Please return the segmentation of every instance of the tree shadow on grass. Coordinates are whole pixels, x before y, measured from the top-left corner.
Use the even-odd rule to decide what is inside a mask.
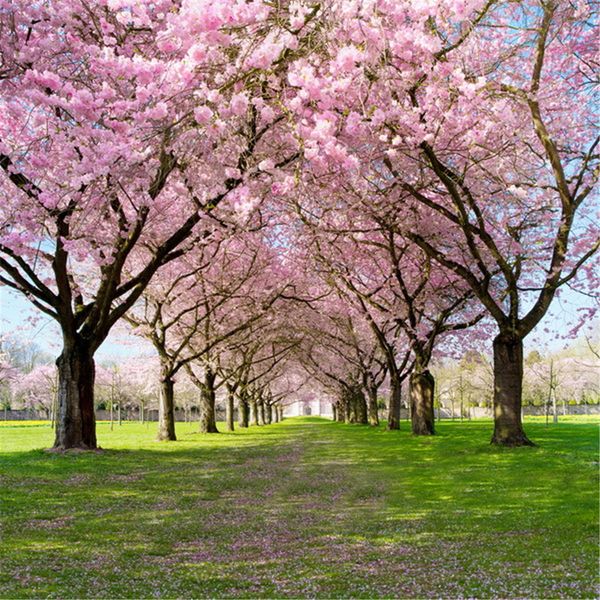
[[[575,426],[547,431],[536,424],[534,434],[545,440],[539,448],[503,449],[488,445],[489,423],[440,424],[440,437],[414,438],[406,427],[399,433],[326,422],[314,417],[285,421],[280,425],[232,435],[198,436],[183,433],[180,443],[150,443],[147,432],[140,433],[141,448],[108,448],[103,454],[49,455],[39,450],[0,454],[3,548],[0,571],[0,596],[139,597],[278,597],[519,596],[524,597],[591,596],[595,570],[596,500],[595,471],[588,463],[598,442],[595,428]],[[502,572],[511,571],[510,583]],[[114,443],[125,444],[116,434]]]

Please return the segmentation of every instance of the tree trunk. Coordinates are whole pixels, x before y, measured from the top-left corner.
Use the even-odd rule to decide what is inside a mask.
[[[66,346],[56,362],[58,370],[58,409],[54,447],[58,449],[80,448],[87,449],[93,449],[97,448],[94,402],[95,365],[92,353],[81,344],[76,343]]]
[[[265,420],[266,424],[271,424],[273,420],[273,414],[272,405],[270,404],[266,404],[265,411],[266,409]]]
[[[252,424],[257,426],[259,425],[258,408],[258,404],[256,400],[252,400],[250,403],[251,411],[251,418]]]
[[[216,424],[216,414],[215,410],[216,398],[216,393],[214,384],[216,379],[216,375],[208,366],[205,372],[203,384],[201,388],[199,425],[200,423],[200,433],[219,433]]]
[[[337,404],[338,408],[337,413],[337,418],[338,422],[345,422],[346,420],[346,414],[348,409],[346,401],[343,398],[339,400]]]
[[[390,392],[387,427],[388,430],[400,430],[400,423],[401,393],[401,381],[393,376],[390,383]]]
[[[337,421],[337,407],[336,403],[332,403],[332,415],[333,421]]]
[[[521,415],[523,370],[523,343],[521,338],[500,333],[493,341],[494,361],[494,432],[491,442],[498,445],[513,446],[534,445],[526,436],[522,426]]]
[[[363,389],[359,386],[357,386],[355,392],[354,391],[356,410],[356,422],[362,424],[368,424],[368,410],[367,403]]]
[[[228,431],[234,431],[234,393],[232,390],[228,390],[226,405],[226,426]]]
[[[356,422],[355,413],[355,401],[354,397],[350,394],[346,393],[345,408],[346,406],[345,415],[345,424],[352,424]]]
[[[373,386],[369,386],[368,391],[368,421],[369,425],[374,426],[378,426],[379,422],[377,400],[377,387]]]
[[[214,390],[206,389],[202,391],[200,399],[200,408],[199,427],[200,433],[219,433],[216,425],[215,408],[215,399]]]
[[[58,387],[56,381],[56,386],[53,395],[52,403],[51,424],[52,429],[56,428],[57,417],[58,407],[58,395],[57,391]],[[4,416],[6,421],[7,411],[7,407],[5,403],[4,410]]]
[[[284,419],[284,411],[283,407],[279,406],[277,407],[278,413],[278,419],[279,421],[283,421]]]
[[[414,435],[434,435],[434,423],[435,419],[434,410],[434,379],[430,371],[425,370],[420,372],[412,374],[410,378],[410,395],[411,409],[412,431]]]
[[[247,428],[249,425],[249,406],[248,402],[244,399],[240,398],[238,406],[238,426],[241,428]]]
[[[262,426],[266,424],[265,411],[264,400],[260,400],[257,402],[258,416],[258,424]]]
[[[170,375],[164,374],[161,378],[160,387],[158,419],[158,432],[157,437],[158,441],[176,441],[174,413],[174,382]]]

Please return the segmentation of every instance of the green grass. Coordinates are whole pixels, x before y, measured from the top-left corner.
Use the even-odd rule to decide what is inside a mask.
[[[178,443],[154,443],[155,424],[126,423],[111,432],[106,422],[98,425],[98,438],[105,452],[55,454],[42,451],[52,443],[52,432],[46,424],[0,423],[0,597],[458,597],[597,598],[598,524],[598,426],[592,418],[564,418],[560,424],[545,427],[542,419],[529,420],[526,429],[540,447],[505,450],[489,446],[491,422],[442,422],[435,438],[413,438],[404,423],[401,433],[340,424],[313,418],[289,419],[278,425],[207,436],[196,434],[196,424],[178,424]]]

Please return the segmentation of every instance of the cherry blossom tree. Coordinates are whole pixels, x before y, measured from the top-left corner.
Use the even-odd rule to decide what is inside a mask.
[[[156,272],[185,252],[189,244],[212,233],[217,209],[225,201],[242,212],[257,202],[253,187],[295,158],[297,142],[288,132],[278,102],[288,62],[311,51],[319,5],[296,3],[288,7],[264,2],[109,2],[49,2],[41,4],[19,0],[6,5],[0,14],[0,104],[2,109],[0,123],[0,226],[0,282],[24,294],[38,310],[58,321],[64,344],[59,361],[59,423],[54,446],[96,448],[93,393],[95,352],[118,320],[134,305]]]
[[[224,341],[248,329],[272,310],[284,287],[270,286],[266,280],[276,278],[275,256],[254,239],[239,236],[197,249],[169,266],[145,290],[142,303],[125,316],[136,332],[150,340],[156,349],[161,363],[161,393],[159,407],[159,440],[175,440],[174,402],[174,381],[178,373],[185,369],[190,380],[200,391],[200,428],[203,433],[217,433],[215,417],[215,399],[217,371],[216,358]]]
[[[51,416],[55,402],[57,387],[57,374],[55,366],[51,365],[38,365],[28,373],[14,379],[12,385],[13,394],[25,408],[44,413],[47,418]]]
[[[303,71],[293,71],[293,81],[300,85],[303,73],[310,72],[318,91],[309,102],[296,107],[295,114],[309,141],[303,155],[318,183],[334,172],[341,181],[343,168],[358,171],[376,190],[387,190],[388,208],[395,211],[401,232],[434,261],[464,281],[499,327],[494,342],[495,362],[494,443],[511,446],[531,443],[523,431],[520,414],[523,369],[522,340],[539,324],[562,285],[573,285],[579,272],[592,290],[597,283],[590,260],[598,248],[598,231],[591,214],[598,161],[598,139],[591,115],[595,44],[587,4],[537,0],[515,3],[480,1],[467,3],[451,0],[435,3],[347,4],[326,61],[307,61]]]
[[[310,304],[322,292],[336,295],[353,322],[349,329],[339,321],[315,327],[325,347],[304,354],[305,362],[326,389],[344,389],[354,419],[363,420],[370,385],[379,359],[383,356],[391,391],[388,427],[398,427],[402,382],[410,376],[414,433],[433,433],[433,380],[428,364],[441,337],[474,324],[484,314],[494,322],[494,443],[511,446],[531,444],[522,427],[523,340],[537,327],[563,286],[585,287],[592,295],[600,283],[592,261],[600,242],[592,211],[599,155],[593,112],[596,43],[587,2],[548,0],[441,0],[437,2],[340,0],[273,3],[267,0],[50,1],[41,3],[12,0],[0,9],[0,284],[22,293],[38,311],[59,323],[64,348],[58,359],[58,420],[55,448],[95,448],[94,354],[113,328],[127,314],[153,340],[173,334],[173,344],[160,342],[162,362],[159,438],[174,439],[174,375],[185,368],[199,381],[209,430],[215,386],[227,385],[229,399],[238,394],[240,423],[248,423],[247,408],[256,402],[255,421],[277,395],[257,366],[278,334],[261,303],[274,304],[274,290],[281,282],[280,298]],[[219,262],[221,242],[243,240],[250,230],[258,231],[266,256],[279,255],[278,268],[233,302],[231,316],[208,319],[199,299],[226,297],[222,292],[205,295],[202,286],[236,287],[236,275]],[[233,350],[222,343],[242,331],[264,330],[269,334]],[[377,352],[361,354],[352,340],[352,335],[380,344]],[[333,349],[339,334],[346,342]]]

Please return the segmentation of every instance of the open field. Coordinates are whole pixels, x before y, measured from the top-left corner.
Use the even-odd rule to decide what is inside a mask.
[[[491,422],[443,422],[435,438],[412,438],[405,423],[400,433],[334,423],[316,418],[296,418],[266,427],[206,436],[194,433],[198,424],[178,424],[179,442],[159,444],[153,441],[157,424],[126,423],[110,432],[108,423],[98,424],[98,437],[104,453],[50,454],[40,449],[51,445],[52,433],[47,424],[22,422],[0,423],[0,509],[2,548],[0,555],[0,597],[416,597],[596,597],[598,548],[598,419],[572,417],[546,429],[541,418],[526,420],[527,432],[540,447],[507,449],[490,446]]]

